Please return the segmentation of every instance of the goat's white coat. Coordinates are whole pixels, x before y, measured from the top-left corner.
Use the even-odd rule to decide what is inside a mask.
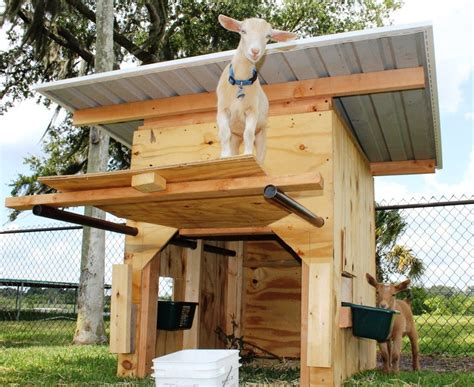
[[[252,154],[255,143],[257,161],[263,163],[265,157],[266,143],[266,131],[269,103],[258,79],[251,85],[243,86],[245,96],[240,99],[236,97],[239,86],[230,84],[228,80],[230,63],[228,64],[220,77],[216,91],[218,103],[217,108],[217,122],[221,146],[221,157],[227,157],[239,154],[240,145],[243,139],[244,147],[244,154]],[[295,34],[272,29],[269,23],[262,19],[255,18],[247,19],[241,22],[220,14],[219,21],[224,28],[241,34],[241,40],[231,63],[234,70],[235,79],[244,80],[251,78],[255,65],[264,54],[267,42],[270,38],[280,41],[284,41],[295,38]]]

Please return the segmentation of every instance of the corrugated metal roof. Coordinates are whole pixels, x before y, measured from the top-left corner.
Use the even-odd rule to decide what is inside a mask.
[[[438,102],[432,28],[429,23],[398,27],[388,27],[331,35],[268,45],[266,54],[259,67],[259,77],[262,84],[272,84],[293,81],[422,66],[425,70],[427,87],[423,90],[414,90],[335,98],[334,106],[344,118],[371,162],[435,159],[438,168],[442,167]],[[36,90],[69,110],[73,110],[198,93],[215,90],[221,72],[233,55],[234,50],[188,58],[49,83],[37,86]],[[140,125],[141,121],[104,125],[105,129],[116,139],[130,146],[134,129]]]

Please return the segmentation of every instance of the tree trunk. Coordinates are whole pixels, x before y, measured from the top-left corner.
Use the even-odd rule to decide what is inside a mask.
[[[74,344],[99,344],[107,341],[103,320],[104,302],[104,277],[105,255],[105,231],[84,226],[82,246],[80,285],[78,299],[78,314],[75,335],[73,340]],[[113,44],[113,21],[114,17],[113,0],[98,0],[96,13],[97,29],[95,64],[95,72],[112,71],[114,61]],[[99,128],[91,128],[89,139],[89,149],[87,173],[106,171],[109,157],[109,137]],[[85,215],[105,219],[105,212],[92,207],[85,207]]]

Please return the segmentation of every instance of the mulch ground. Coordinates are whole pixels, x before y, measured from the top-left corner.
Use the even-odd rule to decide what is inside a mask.
[[[424,370],[440,372],[474,372],[474,357],[470,357],[466,356],[462,357],[445,357],[437,355],[436,356],[420,355],[420,362],[421,370]],[[412,371],[411,355],[403,354],[400,361],[400,369],[403,371]],[[378,357],[378,368],[382,368],[382,362],[380,357]]]

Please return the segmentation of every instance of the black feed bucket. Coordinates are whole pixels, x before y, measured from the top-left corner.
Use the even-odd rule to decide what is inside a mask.
[[[383,342],[387,341],[391,333],[396,314],[400,313],[397,311],[349,303],[347,302],[342,302],[342,306],[351,307],[352,315],[352,323],[353,335],[359,337],[373,339],[379,342]]]
[[[196,306],[199,303],[191,302],[182,302],[162,301],[158,301],[158,314],[157,329],[170,331],[191,329],[192,325]]]

